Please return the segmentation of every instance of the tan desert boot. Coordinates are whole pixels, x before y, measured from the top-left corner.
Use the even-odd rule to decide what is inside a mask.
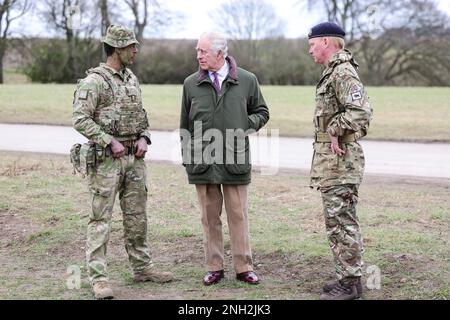
[[[173,276],[172,273],[168,272],[159,271],[154,267],[148,267],[143,270],[139,272],[135,272],[134,275],[134,281],[137,282],[151,281],[159,283],[163,283],[168,282],[173,280]]]
[[[113,299],[114,297],[113,291],[110,287],[107,281],[100,281],[95,283],[94,283],[92,288],[95,298],[99,300],[108,299]]]

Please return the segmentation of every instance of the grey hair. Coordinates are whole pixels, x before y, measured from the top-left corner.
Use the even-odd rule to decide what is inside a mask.
[[[221,33],[215,32],[204,32],[200,37],[201,39],[205,38],[209,40],[210,40],[211,45],[211,49],[214,53],[218,53],[220,50],[223,54],[225,59],[228,55],[228,49],[226,36]]]
[[[345,47],[345,43],[344,39],[337,37],[330,37],[330,38],[336,47],[340,49],[344,49]]]

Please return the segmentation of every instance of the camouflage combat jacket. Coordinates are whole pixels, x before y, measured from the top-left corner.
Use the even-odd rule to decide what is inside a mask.
[[[314,117],[315,138],[314,151],[311,168],[311,187],[325,187],[346,184],[360,184],[363,176],[365,161],[362,147],[356,140],[366,135],[372,115],[372,109],[367,95],[356,71],[358,65],[348,50],[341,50],[332,56],[316,88],[316,107]],[[342,156],[332,154],[330,147],[330,141],[328,133],[339,137],[340,145],[346,153]]]
[[[137,78],[127,67],[118,72],[103,63],[98,67],[87,70],[87,77],[79,81],[74,95],[72,123],[75,129],[87,138],[103,147],[105,147],[110,144],[113,136],[120,141],[134,140],[140,137],[145,137],[148,142],[150,142],[150,134],[148,130],[149,125],[146,112],[142,104],[141,92]]]

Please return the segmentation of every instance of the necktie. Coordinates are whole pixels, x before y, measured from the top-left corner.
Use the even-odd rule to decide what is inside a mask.
[[[220,86],[217,72],[213,72],[214,81],[213,82],[214,87],[217,93],[218,94],[219,94],[221,90]]]

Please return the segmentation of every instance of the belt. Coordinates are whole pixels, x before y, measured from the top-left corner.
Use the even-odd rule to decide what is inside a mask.
[[[119,140],[122,145],[124,146],[125,150],[125,155],[134,155],[136,151],[134,144],[136,140],[129,140],[121,141]],[[110,157],[112,156],[112,152],[110,147],[109,145],[105,148],[101,148],[100,145],[97,151],[98,152],[98,156],[101,157],[103,155],[106,157]]]
[[[134,146],[129,146],[131,147],[125,147],[125,154],[128,155],[134,155],[136,150]]]
[[[125,149],[125,154],[129,155],[133,155],[135,153],[136,149],[134,145],[136,140],[126,140],[121,142]]]
[[[330,143],[331,141],[328,133],[322,132],[317,132],[315,138],[315,142],[324,143]],[[343,136],[339,136],[338,138],[339,142],[343,143],[352,142],[356,141],[355,134],[353,133]]]

